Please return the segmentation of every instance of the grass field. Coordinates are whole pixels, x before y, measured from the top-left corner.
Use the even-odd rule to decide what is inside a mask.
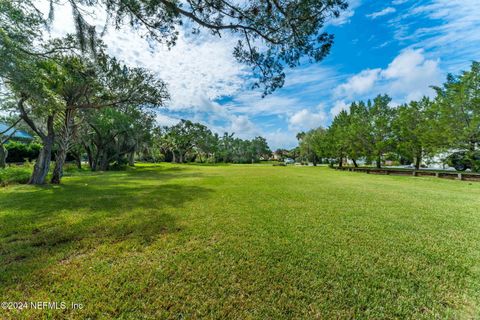
[[[85,173],[65,178],[63,185],[42,187],[14,186],[0,188],[0,301],[46,301],[66,302],[66,310],[35,310],[30,307],[20,311],[0,309],[0,319],[44,318],[99,319],[190,319],[194,318],[237,319],[480,319],[480,184],[431,178],[378,176],[336,171],[323,167],[276,167],[263,165],[197,166],[163,164],[156,166],[141,166],[127,172]],[[71,303],[82,303],[82,309],[71,309]]]

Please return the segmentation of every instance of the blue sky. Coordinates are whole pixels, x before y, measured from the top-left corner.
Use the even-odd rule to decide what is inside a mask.
[[[378,94],[389,93],[393,99],[392,105],[397,105],[432,93],[430,86],[442,83],[449,72],[457,73],[468,68],[472,60],[480,60],[480,8],[478,0],[388,0],[382,1],[350,0],[350,7],[340,18],[328,22],[326,29],[335,34],[335,43],[329,56],[321,63],[305,65],[287,72],[285,87],[262,99],[260,91],[251,91],[246,80],[249,74],[248,68],[236,62],[232,55],[232,49],[236,40],[233,35],[224,34],[221,39],[204,33],[199,36],[192,36],[187,29],[180,30],[180,37],[175,47],[169,50],[160,46],[151,46],[136,33],[130,30],[108,30],[105,39],[111,53],[131,65],[146,67],[154,71],[167,82],[172,98],[167,107],[158,111],[159,124],[170,125],[183,118],[201,122],[220,133],[230,131],[243,138],[249,138],[259,135],[266,137],[272,148],[290,148],[296,145],[295,136],[297,132],[328,125],[336,114],[355,100],[372,98]],[[52,37],[72,30],[69,8],[64,8],[66,13],[57,13]]]

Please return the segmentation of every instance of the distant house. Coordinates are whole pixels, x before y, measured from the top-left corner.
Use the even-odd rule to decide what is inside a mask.
[[[22,142],[29,142],[34,139],[31,135],[24,131],[20,130],[15,130],[14,128],[7,130],[10,126],[4,123],[0,122],[0,135],[3,139],[3,137],[8,137],[14,132],[13,137],[12,135],[11,140],[21,141]]]

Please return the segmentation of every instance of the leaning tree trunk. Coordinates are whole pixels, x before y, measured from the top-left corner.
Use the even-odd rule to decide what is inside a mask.
[[[8,151],[4,146],[2,143],[0,146],[0,168],[2,168],[2,169],[6,167],[6,159],[8,155]]]
[[[35,185],[44,185],[50,166],[51,159],[51,155],[53,147],[55,134],[54,133],[54,116],[50,115],[47,119],[47,134],[42,134],[41,136],[43,145],[40,151],[37,159],[35,163],[31,178],[28,183]],[[24,121],[29,121],[31,122],[28,118],[24,117]]]
[[[352,159],[352,161],[354,165],[354,167],[358,167],[358,165],[356,161],[356,159]]]
[[[71,139],[73,131],[73,125],[74,113],[75,109],[69,108],[65,111],[64,123],[60,134],[60,138],[58,144],[59,148],[56,154],[56,158],[55,165],[51,180],[51,184],[60,184],[63,173],[63,167],[65,163],[68,150],[69,150]]]
[[[28,184],[39,185],[45,184],[46,177],[48,173],[50,165],[51,159],[51,155],[54,141],[53,136],[48,136],[43,139],[43,146],[39,153],[38,157],[35,163],[32,175]]]

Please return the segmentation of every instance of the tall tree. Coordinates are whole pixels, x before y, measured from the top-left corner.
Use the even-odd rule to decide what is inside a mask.
[[[341,168],[343,165],[343,161],[347,158],[350,148],[348,141],[349,134],[350,118],[348,112],[343,110],[337,115],[336,115],[331,125],[328,130],[328,134],[329,148],[332,155],[338,159],[339,165]]]
[[[415,169],[419,169],[423,158],[426,153],[430,154],[434,151],[433,146],[429,144],[427,136],[432,129],[431,123],[428,120],[427,113],[432,103],[428,98],[424,97],[421,101],[413,101],[408,104],[402,105],[397,108],[396,116],[393,122],[392,127],[395,137],[396,151],[407,159],[414,160]]]
[[[154,115],[135,106],[114,107],[97,110],[84,110],[85,124],[81,127],[83,131],[77,141],[86,151],[90,166],[93,171],[104,171],[109,169],[112,164],[122,165],[128,163],[132,154],[142,142],[149,139],[149,135],[153,129],[154,125]]]
[[[315,154],[314,161],[314,165],[316,159],[322,160],[330,157],[330,154],[328,152],[328,148],[327,132],[324,128],[320,127],[309,131],[309,137],[308,142],[311,147],[311,151]]]
[[[373,100],[373,104],[369,109],[369,116],[371,124],[371,147],[372,153],[375,158],[377,168],[381,168],[382,159],[383,155],[391,150],[393,145],[392,123],[395,112],[389,105],[391,98],[387,95],[379,95]]]
[[[201,124],[197,123],[187,120],[181,120],[179,123],[169,128],[166,128],[167,132],[164,138],[169,146],[169,148],[173,154],[173,161],[176,162],[183,163],[186,159],[186,155],[190,152],[194,150],[194,148],[198,146],[200,141],[207,136],[210,132],[207,127]]]
[[[371,146],[371,125],[369,111],[366,105],[363,101],[351,103],[349,117],[350,118],[349,125],[349,133],[347,138],[348,142],[348,155],[356,167],[358,166],[357,161],[358,159],[367,157],[372,153]]]
[[[436,112],[436,120],[437,136],[441,137],[445,145],[451,148],[463,149],[472,152],[477,149],[480,141],[480,62],[473,62],[470,70],[462,73],[458,76],[448,75],[446,83],[441,87],[434,87],[437,94],[433,107]]]
[[[140,106],[157,107],[162,106],[168,97],[165,84],[145,69],[139,68],[129,68],[112,58],[102,53],[97,55],[96,62],[82,57],[66,56],[59,58],[64,77],[58,90],[58,94],[64,101],[64,107],[59,114],[61,118],[61,123],[57,138],[58,150],[56,156],[56,160],[51,182],[56,184],[60,183],[63,171],[63,165],[72,142],[75,125],[75,118],[79,110],[109,108],[118,108],[128,106]]]

